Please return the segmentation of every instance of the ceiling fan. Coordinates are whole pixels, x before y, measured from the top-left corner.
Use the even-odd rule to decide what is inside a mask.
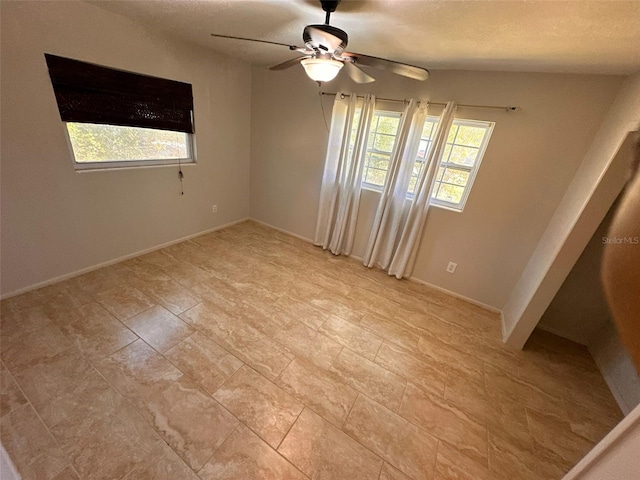
[[[430,75],[427,69],[391,60],[345,51],[349,38],[346,32],[329,24],[331,13],[336,10],[340,0],[331,1],[321,0],[322,9],[326,12],[324,24],[315,24],[306,26],[303,31],[304,47],[271,41],[217,34],[210,34],[214,37],[234,39],[284,46],[303,55],[271,67],[270,70],[282,70],[293,66],[299,63],[303,66],[308,76],[320,85],[335,78],[341,69],[345,67],[348,75],[354,82],[363,84],[375,81],[373,77],[364,72],[358,65],[386,70],[410,78],[423,81]]]

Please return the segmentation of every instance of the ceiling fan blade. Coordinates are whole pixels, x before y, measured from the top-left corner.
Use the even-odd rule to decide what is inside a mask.
[[[266,44],[270,44],[275,45],[284,46],[292,50],[300,50],[304,51],[305,50],[294,45],[271,41],[241,37],[233,36],[217,34],[211,34],[212,37],[231,39],[239,40],[248,41]]]
[[[351,62],[346,61],[344,63],[348,76],[355,82],[361,84],[370,83],[375,81],[375,79],[367,74],[362,70],[356,66]]]
[[[341,47],[341,45],[344,49],[343,40],[332,34],[328,32],[312,26],[309,26],[305,29],[311,38],[313,44],[321,45],[327,48],[328,53],[333,53]]]
[[[399,62],[366,55],[357,53],[343,52],[341,56],[351,57],[356,65],[360,65],[372,67],[393,72],[393,73],[417,80],[423,81],[428,79],[429,75],[429,71],[423,68]]]
[[[310,56],[303,56],[295,58],[294,58],[273,66],[268,69],[273,70],[283,70],[291,67],[298,64],[301,61],[307,58],[310,58]]]

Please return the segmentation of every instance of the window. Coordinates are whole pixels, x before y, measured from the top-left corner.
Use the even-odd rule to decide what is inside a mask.
[[[470,120],[454,119],[437,173],[431,196],[431,204],[462,211],[492,132],[494,124],[489,122]],[[401,113],[384,111],[375,111],[368,139],[367,150],[362,180],[363,187],[378,190],[384,185],[401,117]],[[418,151],[408,189],[408,196],[412,196],[428,155],[438,125],[439,117],[429,116],[425,121]],[[355,140],[355,128],[352,132],[352,145]]]
[[[47,64],[59,111],[68,135],[74,166],[77,170],[191,163],[195,162],[193,139],[193,105],[192,88],[190,84],[118,70],[49,54],[45,54]]]
[[[68,122],[66,126],[74,159],[74,165],[77,170],[97,168],[115,168],[133,166],[158,165],[173,165],[177,163],[194,163],[192,152],[192,137],[188,133],[145,128],[84,123]]]
[[[462,211],[479,167],[493,128],[494,123],[454,119],[438,170],[431,196],[431,203],[456,209]]]
[[[375,111],[373,117],[367,143],[367,150],[363,172],[363,183],[374,188],[384,186],[389,166],[391,154],[393,150],[401,116],[401,114],[395,112]]]

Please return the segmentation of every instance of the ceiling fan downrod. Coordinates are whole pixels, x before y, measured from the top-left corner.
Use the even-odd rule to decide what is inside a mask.
[[[326,12],[325,19],[325,25],[329,25],[330,21],[330,17],[331,13],[335,11],[337,7],[340,2],[340,0],[320,0],[321,6],[322,4],[322,9]]]

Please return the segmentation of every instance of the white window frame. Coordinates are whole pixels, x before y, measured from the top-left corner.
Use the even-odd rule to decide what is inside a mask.
[[[71,156],[74,169],[78,172],[83,172],[113,170],[119,170],[133,168],[139,168],[162,167],[182,165],[182,166],[197,165],[196,157],[195,134],[180,132],[186,135],[186,140],[187,156],[184,158],[147,159],[141,160],[121,160],[117,159],[111,160],[104,160],[92,162],[77,162],[67,125],[74,122],[63,122],[65,136]]]
[[[481,127],[485,128],[486,132],[481,145],[478,150],[478,155],[476,161],[472,167],[456,164],[449,164],[442,159],[436,167],[435,175],[429,192],[430,204],[437,207],[457,212],[462,212],[465,206],[472,187],[483,159],[496,122],[455,118],[452,125],[477,127]],[[434,186],[435,188],[437,174],[440,168],[449,167],[470,172],[467,183],[464,187],[464,191],[460,203],[455,203],[449,202],[432,197]],[[369,183],[364,180],[366,168],[366,163],[363,169],[363,178],[361,181],[361,188],[378,192],[382,192],[382,187],[378,185]],[[376,109],[373,114],[383,113],[402,116],[401,112],[392,110],[388,108]],[[436,120],[436,129],[439,117],[435,116],[428,116],[425,122]],[[412,193],[407,193],[407,198],[411,199],[415,195]],[[394,143],[394,147],[391,155],[395,153],[397,143]],[[429,141],[428,147],[432,147],[432,141]],[[425,155],[425,159],[428,154],[428,149]],[[367,149],[367,156],[369,153],[369,149]]]
[[[478,150],[478,155],[475,162],[471,167],[458,164],[445,162],[443,157],[436,167],[435,175],[431,186],[430,197],[430,204],[436,206],[459,212],[462,212],[464,208],[474,182],[481,164],[496,122],[462,119],[454,118],[452,125],[463,126],[477,127],[481,126],[485,128],[486,132],[481,145]],[[454,203],[445,201],[432,197],[434,188],[436,184],[436,179],[438,172],[441,167],[446,169],[448,167],[469,172],[469,177],[467,183],[464,187],[463,195],[459,203]]]
[[[397,145],[396,139],[397,135],[397,131],[394,137],[394,143],[391,152],[383,152],[367,148],[366,151],[365,163],[363,167],[361,184],[361,188],[378,191],[381,192],[383,187],[379,185],[371,183],[365,181],[366,173],[368,169],[367,162],[371,153],[374,153],[386,155],[388,154],[391,159],[395,153]],[[374,115],[398,118],[399,122],[399,127],[402,120],[402,112],[394,111],[386,109],[374,109]],[[372,133],[371,129],[367,134],[366,140],[368,145],[369,137]],[[385,177],[385,182],[388,174],[388,168]],[[388,136],[390,134],[383,134]]]

